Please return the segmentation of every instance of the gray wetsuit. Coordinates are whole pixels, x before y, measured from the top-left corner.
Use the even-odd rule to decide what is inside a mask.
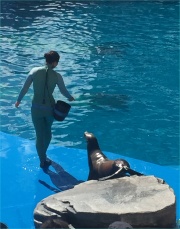
[[[51,140],[52,135],[51,131],[51,127],[54,119],[53,116],[53,110],[52,108],[55,103],[55,101],[52,94],[56,86],[57,85],[61,93],[68,99],[72,99],[72,97],[66,88],[63,79],[61,75],[55,71],[48,65],[41,67],[36,67],[31,70],[22,88],[18,97],[17,101],[20,102],[24,96],[33,82],[33,86],[34,94],[32,101],[31,114],[36,133],[36,147],[39,158],[42,164],[46,159],[46,152]],[[47,86],[45,86],[46,78],[46,72],[48,68],[47,81]]]

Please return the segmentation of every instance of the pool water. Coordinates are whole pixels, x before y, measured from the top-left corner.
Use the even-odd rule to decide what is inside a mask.
[[[35,141],[35,134],[31,119],[30,111],[32,94],[33,94],[31,87],[17,110],[13,107],[25,79],[32,67],[44,65],[44,53],[50,50],[57,50],[61,55],[61,60],[56,70],[61,73],[69,91],[77,100],[71,103],[72,108],[66,120],[62,123],[54,122],[52,144],[59,146],[64,146],[82,149],[86,149],[86,143],[83,136],[84,131],[94,132],[102,150],[162,165],[179,166],[179,1],[117,1],[113,2],[93,1],[66,2],[52,1],[1,1],[1,80],[0,84],[1,92],[1,131]],[[66,100],[56,89],[54,98]]]

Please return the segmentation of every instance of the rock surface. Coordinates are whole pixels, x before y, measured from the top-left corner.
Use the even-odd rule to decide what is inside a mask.
[[[50,217],[59,217],[71,224],[76,228],[107,228],[113,221],[123,221],[128,223],[134,227],[159,227],[163,228],[168,227],[170,228],[175,226],[176,220],[176,202],[174,192],[164,181],[153,176],[132,176],[130,177],[126,177],[103,181],[88,181],[77,185],[72,189],[55,194],[48,197],[38,203],[34,211],[34,222],[36,227],[39,227],[44,221]]]

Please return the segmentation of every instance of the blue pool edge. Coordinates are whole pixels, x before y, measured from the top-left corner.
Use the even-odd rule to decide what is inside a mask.
[[[50,195],[54,194],[53,191],[43,186],[39,181],[40,180],[45,181],[49,186],[55,187],[50,178],[39,166],[39,161],[35,147],[35,142],[30,140],[21,138],[17,136],[8,134],[0,131],[1,135],[1,209],[0,221],[8,225],[9,228],[34,228],[33,219],[33,212],[38,202]],[[88,174],[87,151],[83,149],[79,149],[50,145],[47,153],[49,158],[59,164],[70,174],[78,180],[86,181]],[[162,179],[173,189],[176,197],[177,206],[176,217],[178,221],[180,219],[179,196],[179,184],[180,172],[179,168],[172,168],[169,166],[162,166],[139,160],[131,158],[105,151],[106,156],[111,159],[122,158],[128,161],[133,169],[146,175],[153,175]]]

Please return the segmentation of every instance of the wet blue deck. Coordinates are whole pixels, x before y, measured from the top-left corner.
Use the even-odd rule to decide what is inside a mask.
[[[33,212],[37,203],[44,198],[55,193],[40,183],[39,179],[57,190],[60,185],[58,181],[62,178],[60,174],[56,174],[51,165],[52,174],[54,174],[57,182],[52,181],[51,177],[45,173],[39,167],[39,161],[36,152],[34,141],[31,141],[0,132],[1,136],[1,154],[0,152],[1,160],[1,210],[0,221],[6,223],[11,228],[34,228],[33,221]],[[65,169],[68,173],[72,175],[78,180],[86,180],[88,175],[87,153],[86,150],[53,146],[51,145],[48,151],[48,156],[54,161]],[[149,163],[142,161],[122,156],[121,158],[127,159],[132,168],[147,175],[154,175],[163,179],[174,189],[177,200],[177,219],[180,219],[179,200],[179,169],[172,168]],[[119,157],[115,154],[108,152],[104,152],[108,157],[113,159]]]

